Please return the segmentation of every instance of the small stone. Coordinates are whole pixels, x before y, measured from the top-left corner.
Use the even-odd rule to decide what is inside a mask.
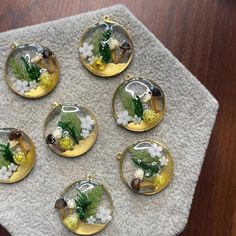
[[[52,134],[49,134],[46,139],[46,143],[49,144],[54,144],[56,141]]]
[[[22,134],[20,130],[15,130],[11,132],[10,132],[9,136],[9,140],[11,141],[17,139],[19,139],[22,135]]]
[[[67,203],[64,199],[60,198],[62,199],[58,199],[55,204],[55,208],[57,209],[61,209],[67,206]]]
[[[159,88],[157,87],[152,87],[151,90],[153,96],[161,96],[161,92]]]
[[[129,42],[125,41],[124,40],[120,47],[121,49],[126,50],[131,50],[131,46]]]
[[[141,180],[138,178],[136,178],[132,180],[131,185],[132,189],[138,192],[140,189],[140,184]]]
[[[42,53],[44,59],[46,59],[50,57],[51,55],[52,57],[52,52],[51,51],[47,49],[43,49],[41,53]]]

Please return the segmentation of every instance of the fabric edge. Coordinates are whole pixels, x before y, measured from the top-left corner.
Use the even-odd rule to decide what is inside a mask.
[[[199,177],[201,173],[203,164],[204,164],[206,154],[207,150],[207,148],[206,148],[204,152],[203,159],[200,165],[200,170],[198,174],[197,181],[195,186],[193,195],[191,196],[192,198],[189,210],[188,215],[185,219],[185,221],[182,226],[181,226],[179,230],[177,230],[177,235],[178,235],[183,232],[186,227],[188,223],[189,217],[191,212],[193,201],[195,195],[197,184],[199,180]],[[212,136],[212,131],[215,125],[218,113],[219,108],[219,104],[217,100],[212,96],[212,101],[210,102],[214,102],[214,114],[213,112],[211,122],[212,124],[210,128],[210,134],[208,139],[206,143],[206,147],[209,147],[208,146]]]

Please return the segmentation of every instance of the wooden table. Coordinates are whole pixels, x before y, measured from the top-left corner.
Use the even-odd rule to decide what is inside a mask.
[[[188,223],[184,231],[181,235],[186,236],[198,235],[205,236],[236,236],[236,156],[236,106],[236,0],[135,0],[85,0],[81,1],[75,0],[1,0],[0,15],[0,31],[2,31],[52,20],[108,6],[117,3],[124,3],[163,43],[211,92],[216,97],[220,104],[218,115],[197,186]],[[10,235],[1,227],[0,236]]]

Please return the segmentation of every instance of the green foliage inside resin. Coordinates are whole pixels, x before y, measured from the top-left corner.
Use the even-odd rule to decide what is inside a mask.
[[[78,194],[75,200],[76,204],[76,212],[78,213],[79,217],[79,219],[83,221],[87,219],[89,217],[96,214],[97,210],[98,207],[101,201],[102,196],[103,192],[103,188],[102,185],[97,185],[90,191],[87,194],[82,192],[78,190]]]
[[[102,60],[106,63],[108,63],[111,57],[111,53],[110,48],[107,42],[106,44],[105,42],[104,46],[101,42],[100,49],[100,53],[102,57]]]
[[[63,130],[68,132],[72,139],[78,144],[80,139],[81,139],[81,134],[80,136],[81,130],[81,122],[79,118],[76,113],[68,113],[64,112],[61,115],[59,123],[58,121],[58,126],[62,128]]]
[[[93,34],[89,44],[92,45],[93,45],[93,51],[92,49],[93,54],[95,57],[99,57],[101,56],[100,51],[100,44],[103,39],[103,32],[99,30],[96,30]]]
[[[133,98],[131,94],[121,87],[120,87],[118,91],[118,93],[120,97],[122,105],[124,109],[124,110],[128,111],[129,115],[134,116],[135,114],[135,105],[133,101]]]
[[[3,144],[0,144],[0,167],[5,166],[7,166],[11,163],[15,163],[14,159],[13,158],[13,154],[11,150],[10,151],[10,147],[9,142],[7,145]]]
[[[103,192],[103,188],[102,185],[97,185],[92,191],[88,192],[87,196],[91,203],[88,208],[86,216],[88,219],[88,217],[96,214],[97,210],[98,207],[101,201],[102,196]]]
[[[118,93],[120,97],[122,105],[124,109],[124,110],[128,111],[128,112],[130,116],[134,116],[137,115],[137,116],[142,118],[143,114],[143,105],[141,100],[139,96],[135,96],[135,98],[133,98],[133,97],[129,92],[125,91],[125,89],[121,87],[120,87],[118,91]]]
[[[29,81],[28,73],[27,73],[26,69],[23,64],[24,63],[22,63],[18,60],[14,59],[16,58],[11,58],[9,61],[10,64],[12,69],[13,74],[19,79]]]
[[[138,117],[142,117],[143,115],[143,107],[142,102],[139,96],[136,96],[133,100],[133,101],[135,105],[135,113]]]
[[[104,62],[107,63],[108,63],[111,57],[111,52],[108,42],[109,38],[110,40],[111,30],[107,30],[102,34],[103,36],[103,38],[100,44],[100,49],[99,47],[100,53]]]
[[[22,61],[28,74],[28,76],[29,80],[33,81],[34,80],[38,82],[38,80],[40,76],[40,68],[36,65],[32,63],[29,63],[23,56],[19,58],[22,60]]]
[[[36,65],[32,63],[29,63],[23,56],[19,58],[21,59],[20,60],[14,59],[16,58],[11,58],[9,62],[11,66],[13,74],[19,79],[28,81],[32,81],[34,80],[38,82],[38,80],[40,76],[40,68]]]
[[[102,60],[106,63],[108,63],[111,57],[111,51],[109,45],[107,41],[110,39],[111,31],[112,30],[107,30],[104,32],[98,29],[98,30],[95,31],[92,36],[89,44],[94,46],[92,51],[94,56],[100,58],[98,57],[102,57]]]
[[[137,150],[132,147],[130,149],[129,147],[129,152],[131,155],[133,163],[142,169],[143,169],[144,172],[146,177],[150,177],[154,174],[157,174],[161,169],[160,163],[158,157],[153,158],[151,157],[149,152],[146,149],[142,150]]]
[[[81,192],[82,191],[78,191],[78,194],[76,200],[75,199],[76,205],[76,212],[78,213],[80,221],[81,220],[86,220],[86,214],[88,210],[88,208],[91,203],[86,194]]]

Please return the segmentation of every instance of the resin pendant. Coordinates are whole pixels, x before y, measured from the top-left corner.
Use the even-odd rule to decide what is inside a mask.
[[[112,218],[113,204],[111,196],[107,189],[101,184],[93,180],[91,175],[85,180],[81,180],[74,183],[67,187],[56,202],[55,206],[59,211],[61,219],[63,222],[64,226],[74,233],[80,235],[92,235],[97,233],[103,230],[108,224]]]
[[[97,23],[89,27],[83,35],[80,42],[79,52],[81,61],[86,68],[92,73],[98,76],[105,77],[110,77],[116,75],[120,73],[127,68],[132,59],[133,51],[133,46],[132,41],[126,29],[121,25],[115,22],[110,20],[108,16],[104,16],[103,21]]]
[[[32,169],[35,163],[35,147],[31,139],[23,132],[17,129],[9,128],[1,128],[0,131],[0,183],[13,183],[19,181],[28,175]]]
[[[45,141],[54,152],[64,157],[76,157],[81,155],[88,151],[92,147],[95,142],[97,137],[98,129],[96,119],[90,110],[84,107],[72,104],[66,104],[62,105],[54,103],[50,112],[46,119],[44,127],[44,133]]]
[[[151,129],[157,125],[162,119],[164,115],[165,111],[165,99],[164,94],[162,90],[157,84],[150,80],[137,77],[133,78],[129,75],[126,75],[124,82],[118,86],[113,97],[112,105],[113,109],[113,114],[118,124],[129,130],[139,132],[145,131]]]
[[[57,60],[53,52],[49,49],[45,47],[38,44],[31,43],[19,45],[12,43],[12,51],[8,57],[5,68],[5,76],[7,83],[12,90],[17,94],[24,97],[31,98],[37,98],[42,97],[46,95],[52,91],[56,86],[58,82],[59,78],[59,65]]]
[[[167,148],[162,144],[156,141],[148,140],[143,140],[132,144],[122,153],[117,153],[117,158],[120,162],[120,174],[123,181],[130,189],[136,193],[146,195],[150,195],[155,194],[159,192],[165,188],[170,182],[173,176],[174,167],[173,160],[171,154]]]

